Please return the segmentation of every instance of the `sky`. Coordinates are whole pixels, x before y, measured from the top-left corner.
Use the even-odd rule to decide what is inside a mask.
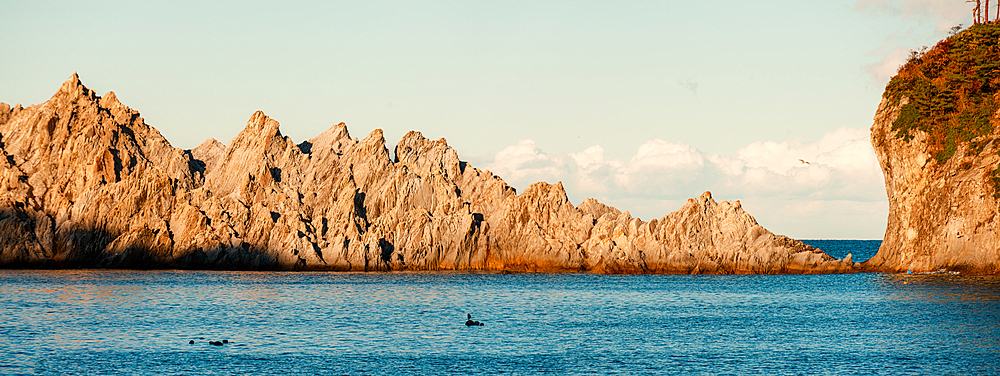
[[[521,192],[535,181],[563,182],[573,204],[591,196],[645,220],[662,217],[707,190],[718,200],[736,200],[768,230],[800,239],[882,239],[889,210],[882,176],[868,134],[885,85],[911,50],[936,43],[955,25],[971,23],[971,5],[962,0],[690,1],[287,1],[279,2],[233,1],[111,2],[107,1],[0,1],[0,102],[30,104],[45,102],[74,71],[97,93],[113,91],[123,103],[137,110],[176,147],[191,149],[209,137],[227,143],[242,130],[253,111],[260,110],[281,123],[281,132],[300,143],[343,121],[355,138],[383,128],[390,150],[408,130],[417,130],[430,139],[444,138],[473,166],[493,171]]]

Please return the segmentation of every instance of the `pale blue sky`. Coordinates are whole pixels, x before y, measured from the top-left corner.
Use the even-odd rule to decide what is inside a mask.
[[[432,138],[446,137],[464,160],[513,175],[538,164],[503,166],[495,155],[528,139],[551,162],[599,144],[608,171],[586,172],[614,176],[596,188],[567,182],[574,203],[591,194],[647,219],[664,214],[705,190],[714,190],[718,199],[739,200],[769,229],[795,237],[881,238],[885,223],[884,188],[869,186],[848,194],[837,184],[851,175],[782,192],[762,188],[743,192],[739,181],[710,178],[715,172],[702,169],[670,181],[634,178],[627,166],[651,140],[691,146],[708,166],[709,156],[732,156],[744,162],[739,178],[755,164],[751,144],[784,143],[793,155],[841,128],[868,129],[890,71],[908,49],[934,43],[954,23],[968,23],[967,4],[959,0],[921,1],[831,1],[434,2],[406,1],[372,2],[285,1],[281,2],[76,2],[0,1],[0,102],[32,104],[45,101],[72,72],[77,71],[86,85],[101,93],[112,91],[180,148],[192,148],[210,136],[226,143],[241,130],[252,112],[259,109],[282,123],[282,132],[300,142],[343,120],[356,138],[382,127],[391,146],[413,128]],[[793,201],[815,209],[796,218],[773,203]],[[528,175],[546,180],[572,179],[580,168],[563,160],[570,172]],[[527,182],[505,177],[523,191]],[[867,208],[850,211],[844,201]],[[829,213],[822,204],[840,208]]]

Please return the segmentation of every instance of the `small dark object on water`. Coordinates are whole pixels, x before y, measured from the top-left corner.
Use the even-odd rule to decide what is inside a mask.
[[[200,337],[197,339],[206,339],[204,337]]]
[[[222,343],[227,344],[229,343],[229,341],[224,339],[222,342]]]
[[[210,344],[217,346],[222,346],[223,344],[222,342],[218,341],[210,341]]]
[[[193,344],[196,342],[194,340],[190,340],[189,343],[189,344]]]
[[[471,320],[471,314],[468,314],[467,316],[467,320],[465,323],[465,325],[470,326],[484,326],[484,324],[480,322]]]

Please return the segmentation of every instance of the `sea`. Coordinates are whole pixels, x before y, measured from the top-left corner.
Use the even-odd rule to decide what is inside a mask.
[[[928,375],[1000,374],[1000,277],[935,274],[763,275],[657,275],[511,274],[464,272],[390,272],[386,273],[79,270],[0,270],[0,373],[36,375],[382,375],[578,375],[747,374],[786,375],[841,374]],[[839,258],[850,252],[858,262],[876,252],[880,241],[806,240]],[[484,325],[466,326],[469,315]]]

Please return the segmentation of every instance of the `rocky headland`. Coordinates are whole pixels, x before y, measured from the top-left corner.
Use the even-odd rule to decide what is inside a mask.
[[[708,192],[687,202],[679,211],[646,222],[590,198],[574,207],[561,184],[535,183],[519,194],[497,176],[464,163],[444,139],[431,140],[414,131],[403,136],[391,157],[380,129],[361,139],[351,137],[343,122],[309,140],[297,144],[280,133],[278,122],[258,111],[251,116],[245,129],[226,145],[210,138],[192,151],[175,148],[134,110],[120,103],[113,92],[100,96],[84,86],[74,73],[47,102],[25,108],[0,103],[0,263],[4,267],[52,267],[331,270],[354,271],[421,270],[552,271],[611,273],[709,273],[716,274],[835,273],[861,270],[849,257],[841,261],[801,242],[768,232],[736,202],[716,202]]]
[[[993,23],[976,25],[943,41],[923,53],[915,52],[888,85],[871,129],[871,139],[884,174],[889,203],[888,227],[878,254],[863,264],[866,270],[894,272],[955,272],[981,274],[1000,274],[1000,223],[997,218],[1000,205],[1000,111],[1000,25]]]

